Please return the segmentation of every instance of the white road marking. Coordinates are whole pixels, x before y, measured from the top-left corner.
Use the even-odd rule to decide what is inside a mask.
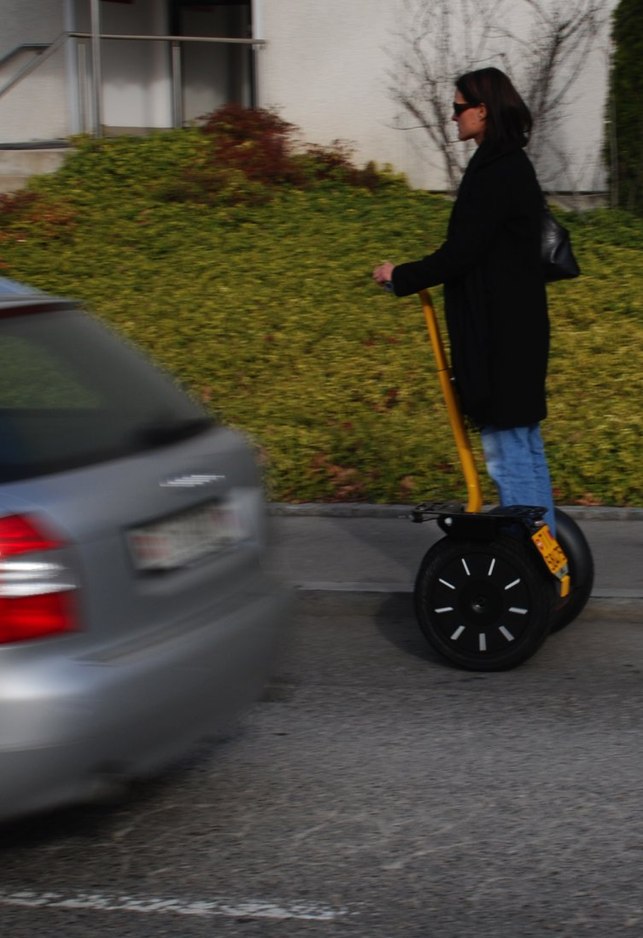
[[[86,892],[65,895],[58,892],[36,892],[29,889],[12,892],[0,891],[0,905],[34,908],[85,909],[100,912],[130,912],[148,914],[169,914],[206,917],[218,916],[281,920],[291,919],[330,922],[349,914],[347,909],[330,907],[322,903],[310,902],[291,902],[277,903],[256,899],[233,899],[218,897],[206,900],[188,900],[175,898],[147,897]]]

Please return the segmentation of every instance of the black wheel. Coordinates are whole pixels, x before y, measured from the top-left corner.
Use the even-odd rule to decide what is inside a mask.
[[[571,584],[570,594],[566,598],[556,600],[553,615],[551,630],[558,631],[573,621],[580,613],[589,599],[594,581],[594,568],[592,555],[586,539],[580,528],[572,518],[559,509],[556,509],[556,537],[568,559]]]
[[[424,557],[417,575],[414,594],[416,613],[421,630],[431,646],[454,664],[469,670],[492,671],[508,669],[519,665],[535,653],[547,636],[551,625],[554,597],[549,575],[530,545],[512,537],[500,535],[491,541],[460,541],[451,537],[445,537],[432,546]]]

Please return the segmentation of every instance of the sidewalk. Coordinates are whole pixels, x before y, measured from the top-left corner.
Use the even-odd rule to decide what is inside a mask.
[[[270,505],[274,547],[270,567],[273,572],[299,590],[369,594],[412,593],[414,579],[424,553],[443,534],[434,521],[414,525],[407,516],[412,506],[346,505],[339,504]],[[630,614],[638,608],[643,622],[643,509],[563,508],[581,526],[594,556],[595,580],[590,603],[628,605]]]

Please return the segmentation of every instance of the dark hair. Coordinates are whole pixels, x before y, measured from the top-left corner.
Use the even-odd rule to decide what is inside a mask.
[[[493,66],[467,73],[457,79],[455,84],[467,103],[476,105],[484,103],[487,110],[485,141],[518,143],[522,147],[526,146],[532,126],[532,119],[530,111],[506,74]]]

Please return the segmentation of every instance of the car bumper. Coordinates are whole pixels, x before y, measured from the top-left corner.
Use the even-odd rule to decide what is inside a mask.
[[[65,660],[64,670],[27,663],[20,669],[13,668],[11,682],[0,681],[0,820],[100,797],[120,783],[154,773],[192,748],[200,740],[215,734],[259,695],[271,671],[281,625],[286,622],[291,605],[291,593],[279,585],[263,581],[242,604],[187,624],[181,633],[155,635],[101,654]]]

